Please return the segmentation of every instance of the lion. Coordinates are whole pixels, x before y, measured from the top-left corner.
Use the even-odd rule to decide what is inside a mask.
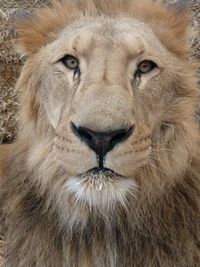
[[[195,116],[198,105],[199,93],[197,85],[197,72],[198,64],[188,56],[189,49],[188,45],[190,22],[187,8],[179,6],[170,6],[157,1],[123,0],[64,0],[54,2],[48,7],[41,9],[34,14],[22,17],[16,22],[19,35],[18,48],[22,55],[27,58],[16,86],[22,95],[18,134],[13,147],[8,149],[1,162],[1,230],[3,234],[3,243],[4,267],[176,267],[200,267],[200,159],[199,124]]]

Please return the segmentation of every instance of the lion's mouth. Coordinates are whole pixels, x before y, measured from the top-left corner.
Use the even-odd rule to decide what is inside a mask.
[[[86,173],[82,174],[81,175],[81,176],[86,175],[94,175],[92,176],[104,175],[110,177],[123,177],[112,170],[108,168],[100,167],[95,167],[95,168],[88,170]]]
[[[98,191],[101,191],[107,184],[108,183],[113,183],[117,180],[123,178],[122,176],[116,173],[112,170],[107,168],[103,168],[98,167],[91,169],[84,173],[79,175],[80,179],[80,180],[78,183],[79,186],[80,184],[85,187],[85,189],[89,188],[94,189]]]
[[[126,206],[127,200],[130,196],[135,196],[137,191],[137,185],[134,180],[127,177],[124,177],[116,173],[112,170],[107,168],[100,168],[96,167],[96,168],[91,169],[84,173],[69,178],[65,183],[65,187],[72,198],[76,203],[78,202],[91,208],[94,207],[103,207],[109,209],[119,203],[124,206]]]

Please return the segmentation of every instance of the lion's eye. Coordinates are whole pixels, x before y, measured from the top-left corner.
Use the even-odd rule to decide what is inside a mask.
[[[153,62],[149,60],[145,60],[143,61],[138,65],[136,73],[137,72],[139,75],[144,74],[145,74],[151,71],[157,67],[157,65]]]
[[[67,55],[61,59],[62,63],[68,68],[72,70],[76,70],[79,66],[79,62],[75,57],[70,55]]]

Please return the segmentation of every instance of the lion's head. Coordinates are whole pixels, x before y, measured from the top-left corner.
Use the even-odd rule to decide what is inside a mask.
[[[17,85],[23,92],[21,119],[18,143],[27,146],[27,168],[34,173],[35,181],[39,186],[41,193],[49,192],[63,212],[73,206],[73,212],[76,206],[107,211],[118,206],[128,206],[153,196],[174,183],[186,169],[196,143],[197,125],[195,121],[195,112],[198,95],[195,74],[197,65],[187,59],[188,18],[183,9],[173,10],[156,2],[144,1],[115,1],[81,0],[79,1],[55,1],[53,9],[47,8],[30,18],[21,20],[18,26],[21,37],[19,41],[20,49],[28,58]]]

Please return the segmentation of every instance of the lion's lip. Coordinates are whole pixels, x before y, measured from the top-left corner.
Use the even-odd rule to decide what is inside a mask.
[[[107,168],[101,167],[96,167],[91,169],[86,172],[79,175],[78,178],[79,179],[77,183],[75,183],[79,186],[81,185],[84,189],[85,190],[87,189],[94,190],[94,192],[98,192],[102,191],[103,188],[106,188],[107,185],[113,187],[113,186],[115,183],[119,183],[119,180],[124,177],[118,174],[112,170]]]
[[[117,177],[122,177],[121,175],[108,168],[100,167],[97,167],[93,168],[89,170],[85,173],[83,174],[86,175],[96,175],[94,176],[102,175],[102,174],[107,176],[114,177],[114,176]]]

